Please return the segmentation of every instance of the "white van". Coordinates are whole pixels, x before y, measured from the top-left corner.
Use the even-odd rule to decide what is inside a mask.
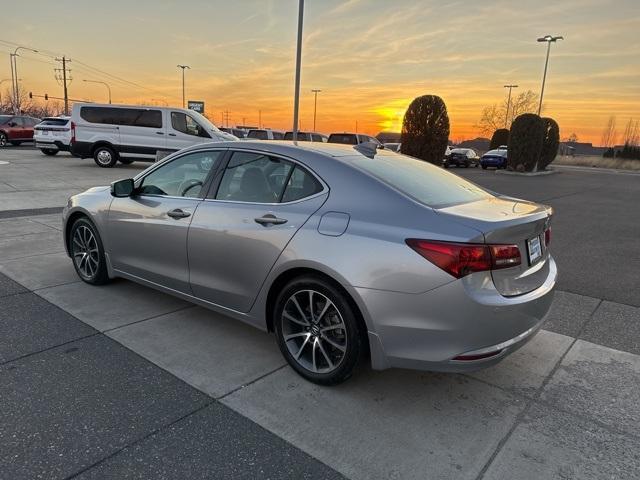
[[[135,106],[85,103],[74,103],[71,117],[71,154],[81,158],[93,158],[99,167],[113,167],[118,161],[127,164],[137,160],[154,162],[159,153],[172,152],[195,144],[219,141],[238,140],[235,136],[221,131],[202,115],[194,111],[180,108]]]

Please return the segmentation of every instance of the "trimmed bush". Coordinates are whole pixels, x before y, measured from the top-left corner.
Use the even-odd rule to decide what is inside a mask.
[[[401,153],[415,157],[437,165],[441,165],[447,146],[450,129],[449,120],[445,103],[440,97],[433,95],[423,95],[413,100],[404,116],[401,138]]]
[[[543,144],[541,154],[538,163],[538,170],[544,170],[555,158],[558,152],[560,139],[559,127],[556,121],[551,118],[545,117],[542,118],[543,126]]]
[[[539,160],[543,145],[544,131],[543,121],[537,114],[526,113],[517,117],[513,122],[511,126],[510,135],[508,146],[508,168],[512,170],[529,172],[534,171]]]
[[[492,150],[496,149],[502,145],[508,145],[509,139],[509,129],[497,129],[493,134],[490,143],[489,149]]]

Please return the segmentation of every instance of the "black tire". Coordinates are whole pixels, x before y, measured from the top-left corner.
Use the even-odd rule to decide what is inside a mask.
[[[74,222],[70,230],[68,242],[73,264],[77,274],[85,282],[94,285],[100,285],[108,283],[110,280],[108,276],[106,262],[103,245],[101,239],[97,230],[93,223],[86,217],[81,217]],[[94,238],[93,242],[87,232],[88,230]]]
[[[278,295],[273,313],[273,323],[279,348],[290,366],[300,375],[311,382],[322,385],[335,385],[343,382],[352,375],[363,352],[363,334],[358,323],[358,319],[349,299],[331,283],[319,277],[310,275],[296,278],[289,282]],[[289,320],[292,315],[303,320],[302,313],[308,326]],[[309,304],[314,306],[315,315],[322,317],[316,320],[313,315],[309,315]],[[295,296],[302,310],[292,307],[296,304],[291,299]],[[290,349],[298,352],[298,361]],[[295,337],[284,341],[287,334]],[[310,297],[308,291],[314,291],[314,296]],[[288,317],[283,316],[286,307]],[[324,314],[319,314],[327,306]],[[312,303],[308,298],[314,298]],[[327,305],[327,299],[331,305]]]
[[[111,168],[117,164],[118,158],[117,154],[110,146],[104,145],[100,145],[94,149],[93,153],[93,157],[95,162],[99,167],[106,168]]]
[[[58,152],[58,150],[56,149],[41,149],[41,152],[45,154],[45,155],[52,156],[56,155]]]
[[[135,161],[131,159],[121,158],[122,157],[118,158],[118,161],[123,164],[128,165],[133,163]]]
[[[482,169],[486,170],[488,168],[486,167],[488,166],[484,165],[483,164]]]
[[[0,147],[5,147],[7,144],[8,138],[5,132],[0,131]]]
[[[19,141],[11,141],[10,143],[14,146],[18,146],[22,143]]]

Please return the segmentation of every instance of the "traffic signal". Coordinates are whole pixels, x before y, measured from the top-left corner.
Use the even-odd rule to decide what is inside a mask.
[[[32,92],[29,92],[29,98],[32,99],[33,97],[33,96]]]
[[[48,100],[48,95],[49,94],[45,93],[44,98],[46,100]]]

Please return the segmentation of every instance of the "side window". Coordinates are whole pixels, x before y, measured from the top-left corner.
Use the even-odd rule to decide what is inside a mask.
[[[293,166],[292,164],[278,158],[260,154],[245,152],[234,152],[225,170],[215,198],[221,200],[238,201],[260,203],[275,203],[279,202]]]
[[[171,112],[171,122],[172,128],[180,132],[184,133],[188,135],[197,136],[208,136],[201,126],[190,116],[184,113],[180,112]]]
[[[21,117],[14,117],[12,121],[16,124],[16,127],[24,127],[25,125],[24,119]]]
[[[288,181],[284,194],[282,198],[282,202],[289,202],[297,200],[316,194],[322,190],[322,185],[309,173],[300,167],[296,166]]]
[[[284,138],[284,134],[281,132],[274,132],[276,131],[272,132],[273,138],[275,140],[283,140]]]
[[[311,140],[314,142],[322,142],[323,140],[322,136],[318,134],[311,134]]]
[[[224,151],[205,151],[191,153],[178,158],[156,169],[144,178],[139,190],[141,194],[161,195],[192,198],[199,198],[203,184],[210,171],[218,166]]]
[[[162,112],[158,110],[139,110],[133,124],[134,126],[156,128],[162,128]]]

